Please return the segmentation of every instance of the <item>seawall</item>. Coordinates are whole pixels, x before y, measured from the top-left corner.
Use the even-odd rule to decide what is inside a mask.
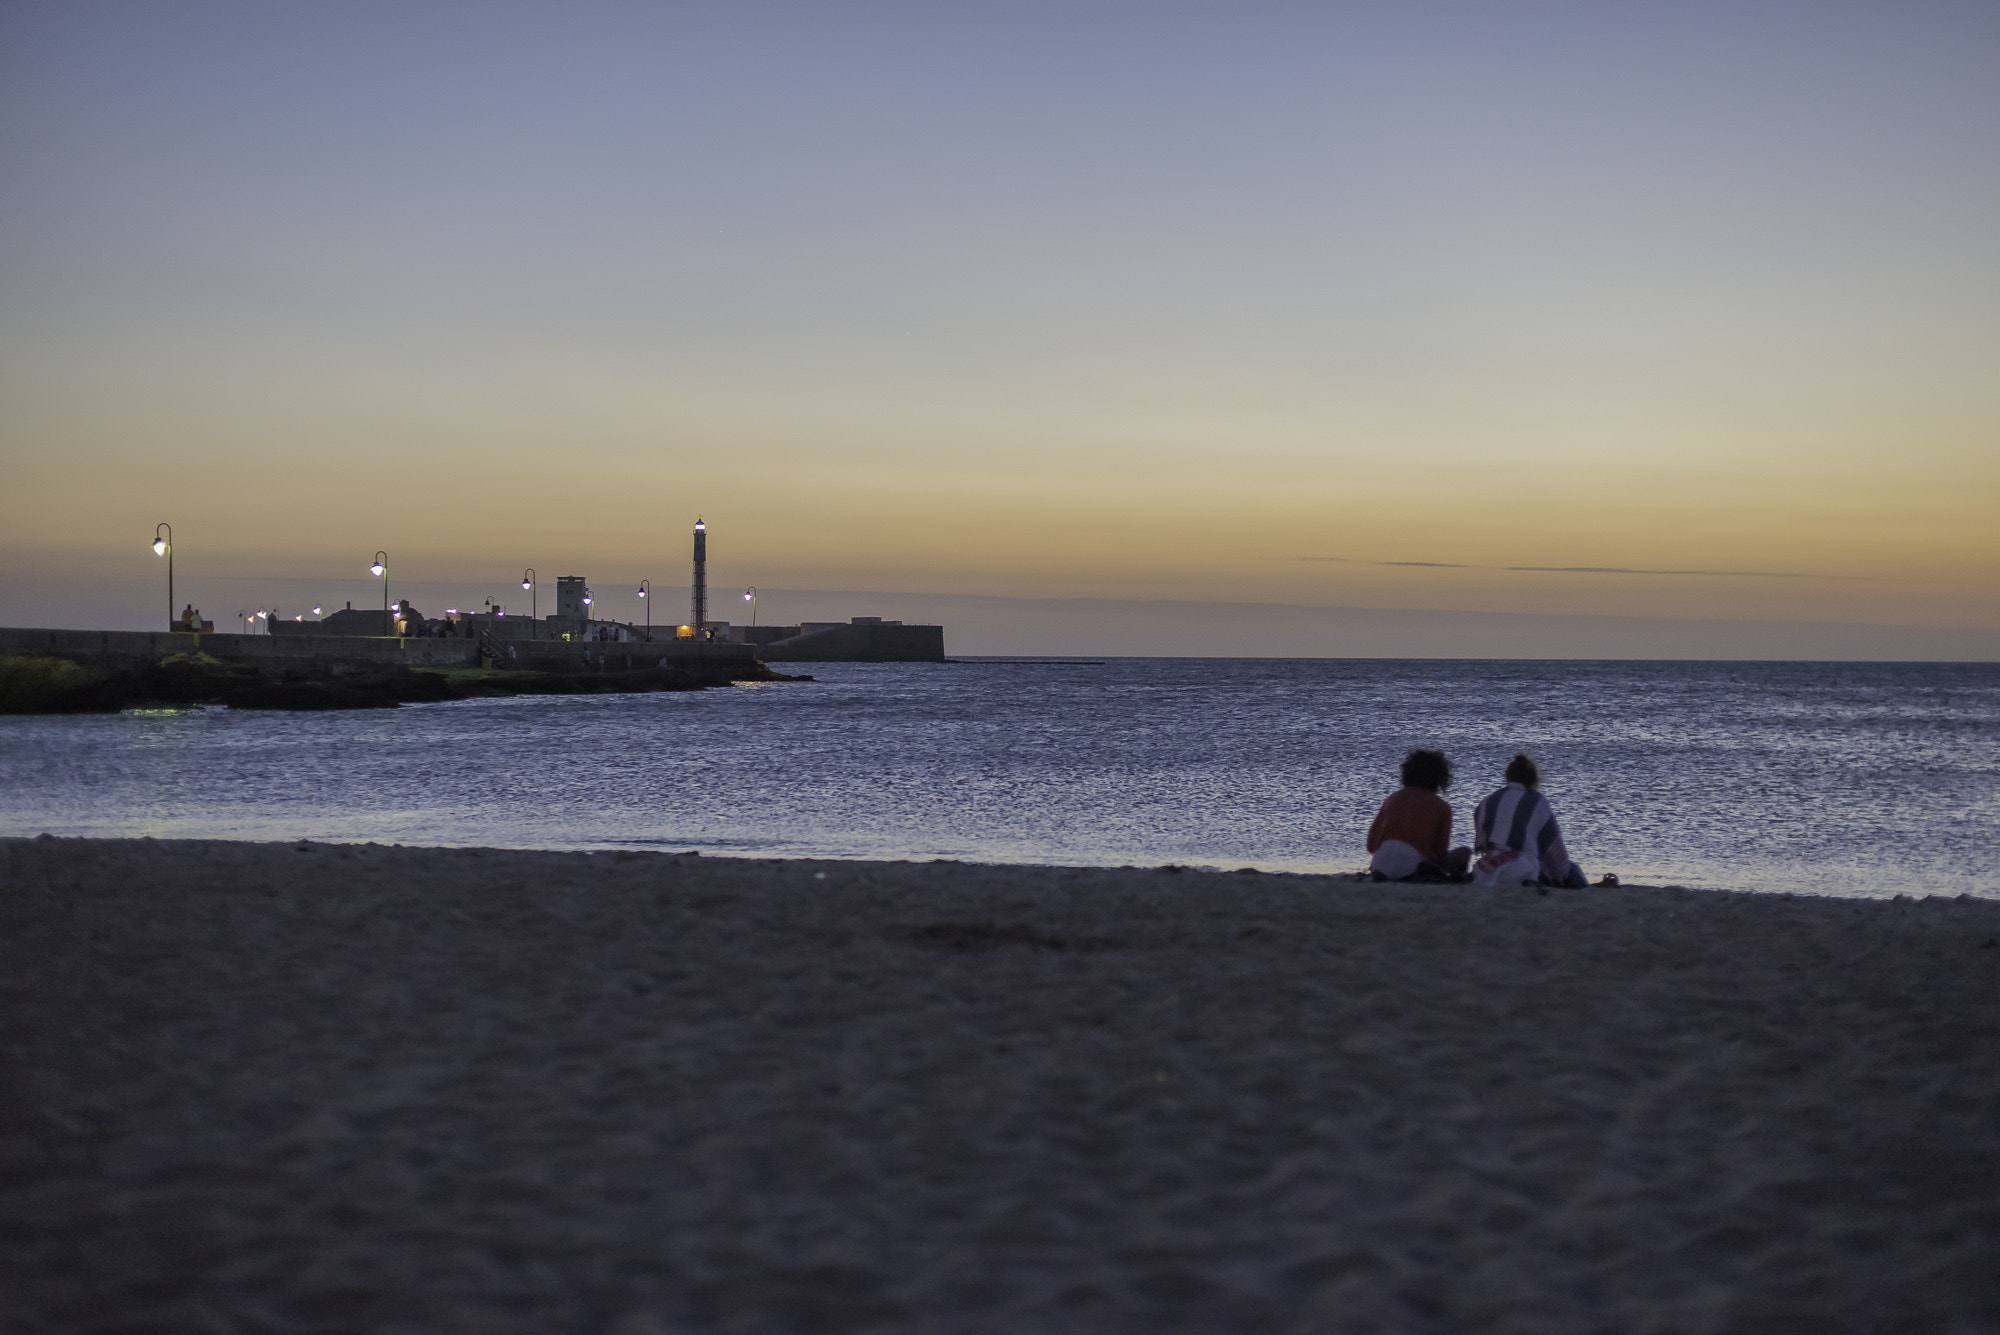
[[[196,653],[273,670],[323,671],[410,668],[475,668],[481,666],[481,644],[477,638],[414,638],[72,630],[0,627],[0,656],[54,657],[91,665],[121,668],[150,664],[172,655]],[[651,643],[609,643],[546,641],[503,642],[501,667],[543,672],[622,671],[678,665],[719,669],[754,668],[758,660],[756,646],[665,640]]]
[[[851,624],[838,626],[765,644],[761,654],[766,662],[941,662],[945,661],[943,627],[932,625]]]

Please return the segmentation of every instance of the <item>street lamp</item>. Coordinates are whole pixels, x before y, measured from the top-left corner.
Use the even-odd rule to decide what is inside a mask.
[[[639,584],[638,591],[638,596],[645,605],[646,625],[645,642],[651,643],[650,626],[650,603],[646,601],[650,590],[649,580],[642,579]]]
[[[757,590],[755,586],[750,586],[744,593],[744,599],[751,604],[752,616],[752,629],[756,627],[756,606]]]
[[[371,574],[383,580],[383,608],[385,616],[385,630],[393,634],[393,623],[389,623],[389,610],[388,587],[385,576],[387,565],[386,552],[378,550],[370,567]]]
[[[164,556],[167,561],[167,573],[169,608],[169,627],[171,631],[178,621],[172,605],[174,600],[173,579],[172,544],[171,526],[163,522],[156,526],[156,536],[152,546],[156,556]]]
[[[536,606],[538,593],[537,576],[535,570],[531,567],[524,570],[524,576],[522,582],[522,589],[531,592],[531,638],[538,638],[538,631],[536,627]]]

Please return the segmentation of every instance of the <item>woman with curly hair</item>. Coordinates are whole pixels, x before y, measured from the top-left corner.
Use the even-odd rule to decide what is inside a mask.
[[[1370,869],[1376,880],[1446,881],[1463,879],[1471,856],[1468,847],[1450,848],[1453,808],[1439,795],[1452,783],[1453,765],[1440,750],[1412,749],[1401,765],[1402,788],[1386,799],[1373,820],[1366,844],[1372,856]]]

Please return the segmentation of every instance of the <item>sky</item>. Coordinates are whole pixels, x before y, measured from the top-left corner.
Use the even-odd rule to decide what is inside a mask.
[[[3,0],[0,43],[0,624],[154,628],[168,608],[154,525],[174,525],[176,593],[227,630],[238,610],[379,600],[373,553],[421,610],[521,598],[520,573],[587,575],[608,615],[640,618],[632,590],[649,578],[662,621],[684,617],[692,522],[709,524],[711,583],[729,598],[756,584],[764,623],[911,611],[944,619],[952,652],[2000,658],[2000,6],[1989,3],[1341,4],[77,4]]]

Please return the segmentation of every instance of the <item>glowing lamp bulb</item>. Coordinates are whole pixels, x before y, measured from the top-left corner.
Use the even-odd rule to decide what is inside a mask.
[[[694,528],[697,533],[705,532],[705,523],[698,520]]]
[[[322,609],[320,605],[315,605],[312,610],[313,615],[317,616],[321,615]]]
[[[167,545],[164,539],[156,538],[152,545],[154,551],[157,556],[164,556]]]
[[[530,581],[524,579],[521,584],[524,591],[530,589]]]
[[[370,571],[374,576],[379,577],[383,574],[385,568],[380,562],[371,564]]]
[[[589,595],[585,595],[582,601],[585,606],[591,605],[593,598]]]
[[[644,599],[647,595],[647,590],[642,588],[638,590],[638,597]]]
[[[750,592],[745,592],[743,597],[745,601],[752,601],[754,598],[754,594]]]

